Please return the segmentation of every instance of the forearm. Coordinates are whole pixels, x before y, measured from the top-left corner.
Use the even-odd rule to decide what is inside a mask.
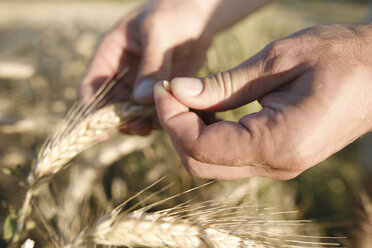
[[[214,32],[218,32],[223,30],[229,27],[253,12],[270,3],[277,0],[210,0],[216,2],[217,2],[215,9],[210,21],[210,27]]]
[[[194,5],[198,11],[193,14],[199,15],[203,15],[208,19],[208,23],[206,23],[206,28],[211,35],[213,35],[229,27],[258,9],[277,0],[187,0],[189,4]],[[167,1],[180,1],[178,0],[164,0]]]

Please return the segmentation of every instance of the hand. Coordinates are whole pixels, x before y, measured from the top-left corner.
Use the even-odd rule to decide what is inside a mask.
[[[126,68],[130,69],[114,93],[114,101],[127,101],[132,95],[135,101],[146,104],[153,102],[153,86],[157,80],[171,78],[175,76],[194,76],[202,63],[212,38],[212,30],[207,31],[207,24],[215,6],[211,5],[217,0],[209,1],[209,6],[198,0],[180,1],[156,0],[151,1],[128,15],[115,27],[103,37],[97,49],[90,65],[82,81],[80,92],[82,101],[86,102],[106,79]],[[151,131],[151,122],[143,122],[131,127],[127,132],[145,135]]]
[[[231,25],[251,12],[273,0],[209,0],[205,1],[195,0],[180,1],[176,0],[152,0],[129,14],[117,25],[103,37],[97,49],[82,81],[80,92],[82,101],[86,102],[102,84],[106,79],[125,69],[130,69],[114,91],[113,101],[128,101],[133,95],[133,100],[139,103],[146,104],[153,103],[153,87],[156,81],[162,79],[168,79],[178,76],[194,76],[202,65],[208,48],[215,33]],[[152,130],[152,122],[144,121],[122,131],[137,134],[147,135]]]
[[[168,132],[186,167],[191,174],[198,177],[221,179],[235,179],[256,176],[269,177],[279,179],[290,179],[325,159],[372,129],[372,25],[347,26],[332,25],[306,29],[285,39],[274,42],[260,52],[237,67],[227,71],[202,79],[188,78],[176,78],[171,81],[171,93],[167,91],[158,83],[155,88],[155,98],[159,120],[164,128]],[[260,112],[247,115],[241,118],[238,123],[223,121],[207,126],[195,113],[190,112],[189,108],[207,111],[222,111],[235,108],[253,101],[258,99],[263,108]]]

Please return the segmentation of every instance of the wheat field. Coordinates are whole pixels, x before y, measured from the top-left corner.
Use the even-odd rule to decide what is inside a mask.
[[[100,35],[128,11],[138,5],[138,1],[2,1],[0,3],[0,140],[0,247],[7,247],[13,239],[14,247],[41,247],[195,247],[250,247],[254,248],[301,247],[370,247],[372,216],[370,200],[368,196],[372,172],[367,169],[368,158],[367,137],[363,138],[297,178],[287,182],[256,178],[227,182],[211,182],[190,177],[176,155],[169,139],[161,130],[154,131],[149,137],[127,136],[115,133],[115,128],[130,120],[152,114],[154,110],[130,105],[108,105],[102,108],[99,103],[88,113],[76,106],[78,85]],[[345,2],[341,4],[333,1],[284,1],[263,9],[217,36],[199,75],[205,75],[234,66],[258,51],[270,42],[312,25],[332,23],[356,23],[365,21],[369,12],[365,4]],[[235,120],[245,113],[260,110],[256,102],[235,110],[218,114],[222,119]],[[112,131],[111,139],[101,142],[99,136],[106,131]],[[112,123],[99,121],[108,116]],[[96,126],[83,124],[92,122],[92,117]]]

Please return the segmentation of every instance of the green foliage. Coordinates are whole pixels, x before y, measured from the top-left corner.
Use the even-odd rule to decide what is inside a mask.
[[[3,237],[1,237],[5,240],[10,240],[12,237],[15,231],[17,223],[17,214],[13,213],[10,213],[6,218],[3,225]]]

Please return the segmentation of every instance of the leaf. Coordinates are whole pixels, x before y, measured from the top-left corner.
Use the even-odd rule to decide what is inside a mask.
[[[13,213],[10,213],[6,218],[3,225],[3,238],[4,240],[8,240],[11,239],[16,229],[17,221],[17,215]]]

